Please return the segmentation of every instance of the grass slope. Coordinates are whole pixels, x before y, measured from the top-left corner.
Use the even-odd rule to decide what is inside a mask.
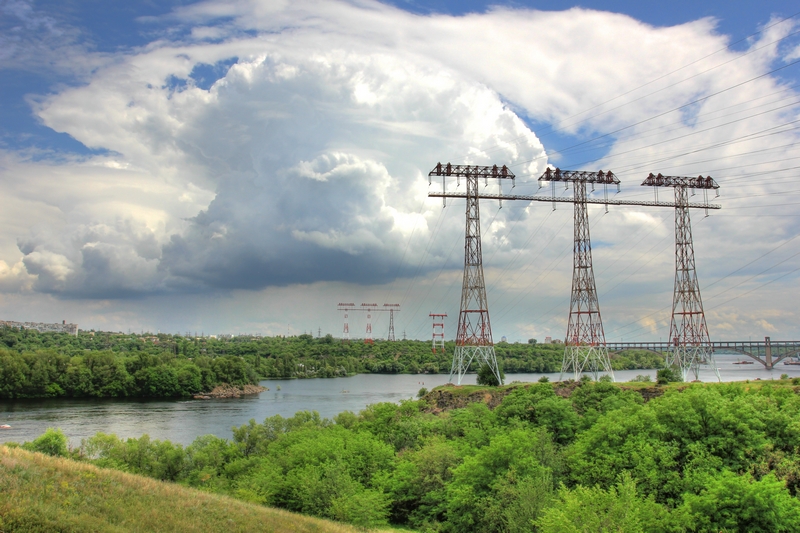
[[[228,497],[210,494],[176,485],[61,458],[0,446],[0,533],[13,532],[62,533],[83,532],[223,532],[228,533],[253,531],[279,533],[287,532],[352,533],[364,531],[351,526],[242,502]]]

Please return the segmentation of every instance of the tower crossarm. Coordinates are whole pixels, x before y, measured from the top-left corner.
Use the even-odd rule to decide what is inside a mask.
[[[564,203],[575,203],[575,199],[571,197],[538,196],[528,195],[520,195],[502,194],[480,193],[478,198],[483,199],[530,201]],[[593,204],[623,206],[634,206],[667,207],[674,208],[679,206],[675,202],[657,201],[638,201],[630,200],[598,199],[587,198],[584,203]],[[429,192],[428,197],[457,198],[467,198],[467,194],[458,192]],[[721,209],[721,205],[717,204],[697,203],[688,203],[687,207],[691,208],[706,209]]]
[[[438,176],[468,177],[475,176],[482,178],[515,179],[515,175],[504,165],[499,167],[496,165],[490,166],[458,165],[437,163],[433,170],[429,173],[429,177]]]
[[[701,176],[696,177],[666,176],[661,174],[655,175],[651,172],[641,185],[644,186],[676,187],[683,187],[693,189],[718,189],[721,187],[709,176],[705,177]]]
[[[610,184],[619,185],[620,181],[611,171],[603,172],[602,170],[596,171],[582,171],[562,170],[558,168],[553,169],[548,167],[538,181],[543,182],[579,182],[601,184]]]

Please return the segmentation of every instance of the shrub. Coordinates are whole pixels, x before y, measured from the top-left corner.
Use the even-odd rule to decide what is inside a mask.
[[[501,385],[505,377],[503,370],[498,367],[500,378],[499,383],[497,377],[488,364],[484,364],[478,369],[477,383],[478,385],[491,386],[497,386]]]
[[[657,383],[663,385],[672,382],[681,382],[682,380],[681,376],[679,371],[673,368],[664,368],[657,371]]]
[[[30,451],[38,452],[53,456],[68,456],[67,438],[60,429],[48,428],[43,434],[31,442],[22,444],[23,449]]]

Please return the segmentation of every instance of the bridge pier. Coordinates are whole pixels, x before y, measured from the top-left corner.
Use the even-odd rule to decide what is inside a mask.
[[[772,349],[771,344],[770,337],[766,336],[765,339],[765,366],[767,370],[772,370],[774,366],[772,356]]]

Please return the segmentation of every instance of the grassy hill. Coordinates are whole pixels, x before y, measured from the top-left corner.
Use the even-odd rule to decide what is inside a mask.
[[[277,533],[289,532],[354,533],[364,530],[347,525],[251,504],[233,499],[143,477],[19,449],[0,446],[0,532],[70,533],[75,532],[200,532],[205,533],[259,531]]]

